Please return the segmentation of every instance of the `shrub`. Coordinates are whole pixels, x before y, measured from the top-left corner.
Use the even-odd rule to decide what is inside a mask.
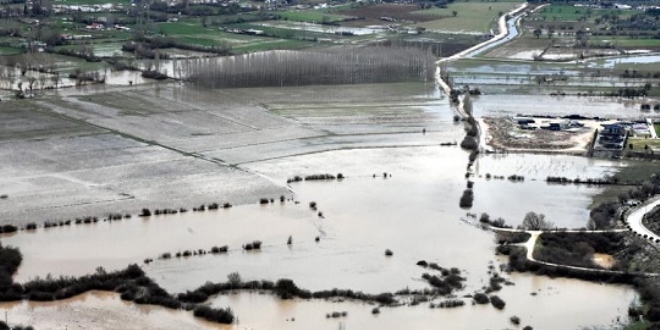
[[[228,252],[228,247],[229,246],[225,245],[220,247],[215,246],[211,248],[211,253],[215,254],[224,253]]]
[[[647,319],[652,322],[656,322],[660,321],[660,307],[656,306],[653,306],[647,311],[646,316]]]
[[[281,279],[276,282],[274,289],[275,293],[282,299],[290,299],[294,297],[298,294],[299,290],[295,283],[290,279]]]
[[[260,198],[260,199],[259,203],[263,205],[263,204],[267,204],[269,203],[269,199],[267,198]]]
[[[393,253],[390,249],[386,249],[385,251],[385,255],[388,256],[392,256],[393,254]]]
[[[396,302],[396,301],[391,293],[383,293],[376,295],[374,298],[375,301],[383,305],[390,305]]]
[[[4,225],[0,227],[0,233],[12,233],[17,231],[19,229],[15,226],[11,225]]]
[[[493,306],[498,309],[500,309],[500,310],[504,308],[506,304],[502,299],[495,295],[494,295],[490,297],[490,301]]]
[[[149,209],[145,208],[143,208],[140,214],[138,215],[142,217],[151,216],[151,211]]]
[[[478,144],[475,138],[468,135],[466,135],[460,144],[461,148],[469,150],[477,150],[478,148]]]
[[[234,316],[230,308],[224,309],[214,309],[210,307],[203,305],[199,306],[195,307],[194,312],[193,311],[194,316],[203,318],[209,321],[226,324],[233,324]]]
[[[473,300],[478,304],[488,304],[490,300],[489,299],[487,295],[482,293],[477,293],[473,296]]]
[[[461,197],[459,202],[459,206],[463,208],[468,208],[472,207],[474,198],[474,195],[472,189],[466,189]]]
[[[26,226],[26,229],[29,230],[35,230],[37,228],[37,224],[33,222],[32,223],[28,223]]]
[[[163,80],[168,78],[167,75],[155,70],[147,70],[142,72],[141,76],[144,78],[159,80]]]
[[[519,325],[520,323],[520,318],[516,316],[512,316],[510,319],[511,323],[516,324],[514,325]]]

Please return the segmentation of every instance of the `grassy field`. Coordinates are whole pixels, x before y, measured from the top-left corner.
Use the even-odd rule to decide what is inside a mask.
[[[342,21],[348,18],[347,16],[343,16],[317,10],[308,10],[304,11],[284,11],[273,13],[285,19],[293,21],[313,23],[330,22],[337,22]]]
[[[271,41],[244,45],[236,46],[232,48],[232,52],[238,54],[253,52],[272,50],[292,50],[307,49],[319,45],[318,43],[312,42],[295,40],[277,39],[272,39]]]
[[[623,37],[605,36],[593,36],[588,39],[592,42],[605,42],[612,43],[620,47],[660,47],[660,39],[648,39],[638,38],[636,39]]]
[[[654,126],[654,130],[655,128],[656,135],[660,137],[660,123],[655,123]]]
[[[633,323],[632,323],[623,328],[622,330],[644,330],[648,328],[649,327],[649,323],[645,321],[638,321]]]
[[[162,34],[169,35],[192,35],[209,34],[215,32],[214,29],[202,27],[199,22],[197,24],[191,23],[172,22],[170,23],[159,23],[158,26]]]
[[[636,160],[627,161],[628,166],[622,167],[616,175],[620,181],[633,182],[641,182],[649,178],[653,174],[658,172],[659,170],[657,162],[642,161]],[[619,186],[614,185],[610,186],[607,186],[599,193],[592,197],[592,203],[588,208],[592,208],[603,202],[616,202],[620,194],[625,193],[633,187],[631,186]],[[630,328],[634,330],[638,328]]]
[[[13,55],[21,53],[21,49],[12,47],[4,46],[0,46],[0,55]]]
[[[546,21],[577,21],[582,17],[586,17],[587,21],[592,22],[604,15],[616,15],[623,19],[628,18],[637,11],[631,10],[605,9],[599,9],[580,7],[576,7],[569,5],[562,5],[552,4],[541,9],[534,14],[535,17],[545,18]]]
[[[132,0],[58,0],[57,4],[72,5],[101,5],[110,3],[115,4],[119,4],[130,5],[131,1]]]
[[[517,7],[522,3],[521,1],[509,2],[456,2],[449,5],[445,8],[436,8],[425,10],[421,10],[414,13],[443,16],[444,18],[423,23],[420,25],[428,29],[458,32],[476,32],[487,33],[496,21],[500,12],[507,12]],[[456,17],[452,16],[455,10],[457,13]]]
[[[660,148],[660,139],[655,139],[633,138],[629,138],[627,142],[629,145],[632,144],[634,148],[634,150],[644,150],[645,146],[647,145],[651,148],[656,149]]]

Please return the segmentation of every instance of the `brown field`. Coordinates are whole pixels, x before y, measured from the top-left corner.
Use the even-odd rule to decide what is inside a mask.
[[[442,16],[416,13],[415,12],[420,10],[418,6],[414,5],[379,4],[379,5],[366,6],[341,12],[342,15],[353,16],[364,18],[362,19],[346,23],[346,25],[360,26],[377,25],[388,25],[394,23],[413,23],[430,21],[442,18]],[[392,22],[381,20],[381,17],[390,17],[397,20],[396,22]]]

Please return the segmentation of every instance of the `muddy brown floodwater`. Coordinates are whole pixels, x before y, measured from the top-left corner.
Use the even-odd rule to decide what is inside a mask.
[[[487,212],[517,225],[528,211],[541,212],[560,226],[579,227],[586,223],[587,207],[600,188],[570,185],[548,185],[541,180],[550,175],[596,177],[611,173],[624,164],[573,157],[514,155],[480,158],[475,167],[475,205],[470,211],[458,207],[458,197],[465,187],[467,153],[459,148],[434,146],[335,151],[250,163],[248,169],[283,183],[291,176],[321,173],[343,173],[347,178],[341,181],[291,183],[290,187],[300,203],[276,201],[272,204],[238,206],[231,209],[144,218],[37,230],[2,237],[3,244],[18,246],[24,254],[24,262],[15,278],[20,281],[50,273],[54,275],[80,275],[92,272],[99,265],[111,271],[159,254],[228,244],[231,250],[226,255],[208,255],[157,261],[143,267],[149,276],[171,293],[194,289],[207,281],[224,282],[230,272],[239,272],[243,280],[292,278],[300,288],[315,290],[338,288],[375,293],[430,287],[420,277],[431,270],[415,266],[422,259],[447,267],[458,267],[467,278],[466,287],[458,296],[481,290],[489,281],[488,266],[498,267],[507,260],[494,257],[494,234],[478,228],[466,212]],[[428,304],[383,310],[377,317],[370,314],[373,306],[355,302],[335,303],[323,301],[281,301],[271,296],[245,293],[218,297],[212,301],[213,306],[232,307],[239,320],[234,329],[337,329],[342,321],[345,329],[451,328],[464,329],[503,328],[509,326],[509,316],[516,315],[536,329],[574,329],[580,326],[609,325],[626,315],[628,305],[637,297],[630,287],[600,285],[576,280],[552,279],[525,274],[505,275],[513,280],[515,286],[506,286],[497,294],[507,302],[505,310],[499,311],[490,306],[467,306],[451,310],[430,309]],[[482,176],[487,172],[500,175],[526,175],[526,182],[513,183],[506,180],[487,180]],[[263,241],[262,252],[243,252],[240,245],[256,239]],[[334,311],[349,311],[346,318],[326,320],[325,314]],[[308,205],[312,200],[318,203],[318,211],[311,211]],[[384,249],[391,249],[395,255],[386,258]],[[285,243],[290,235],[294,238],[291,247]],[[293,316],[297,321],[285,321]]]
[[[0,308],[6,312],[9,325],[30,325],[38,329],[60,330],[85,329],[110,330],[177,329],[227,329],[227,327],[202,320],[193,316],[190,312],[166,309],[161,307],[138,305],[122,301],[116,293],[96,291],[92,291],[69,299],[53,302],[28,302],[6,303],[0,304]]]

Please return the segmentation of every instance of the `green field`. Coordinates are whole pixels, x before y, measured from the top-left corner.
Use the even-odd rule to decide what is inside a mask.
[[[157,24],[158,28],[162,34],[167,35],[194,35],[207,34],[214,33],[217,29],[206,28],[202,26],[200,22],[194,23],[170,22],[166,23],[161,23]]]
[[[656,133],[656,136],[660,137],[660,123],[656,123],[655,122],[654,127]]]
[[[56,3],[58,4],[75,5],[101,5],[110,3],[115,4],[120,4],[129,5],[131,2],[131,0],[60,0]]]
[[[232,52],[236,54],[240,54],[254,52],[272,50],[294,50],[307,49],[318,45],[320,44],[312,42],[295,40],[276,39],[272,39],[272,41],[259,43],[236,46],[232,48]]]
[[[425,10],[416,11],[415,14],[422,14],[442,16],[442,19],[422,23],[420,25],[428,29],[457,32],[476,32],[487,33],[498,19],[500,12],[507,12],[517,7],[523,3],[522,1],[504,2],[475,2],[456,2],[448,5],[447,8],[436,8]],[[458,13],[455,18],[453,15],[454,11]]]
[[[592,22],[604,15],[616,15],[623,19],[627,18],[638,11],[630,10],[606,9],[599,9],[580,7],[576,7],[569,5],[562,5],[552,4],[541,9],[534,14],[535,17],[545,18],[546,21],[577,21],[582,17],[586,17],[587,21]]]
[[[13,55],[18,54],[22,52],[21,49],[12,47],[4,46],[0,46],[0,55]]]
[[[599,36],[597,37],[590,37],[590,42],[595,42],[595,41],[612,43],[613,44],[620,47],[632,48],[643,47],[660,47],[660,39],[627,38],[623,37],[613,37],[609,36],[603,37]]]
[[[274,14],[279,16],[285,19],[293,21],[313,23],[332,22],[336,22],[343,21],[349,17],[338,15],[316,10],[307,10],[305,11],[289,11],[275,12]]]

